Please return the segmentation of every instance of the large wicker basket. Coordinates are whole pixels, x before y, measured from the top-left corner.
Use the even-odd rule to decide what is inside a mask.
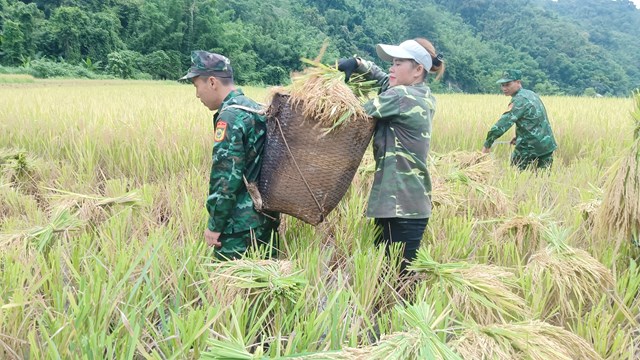
[[[317,122],[304,119],[300,112],[289,104],[289,96],[285,94],[275,94],[267,112],[267,136],[263,156],[264,156],[258,188],[261,196],[262,210],[276,211],[293,216],[313,225],[317,225],[324,220],[328,213],[334,209],[347,191],[373,134],[375,123],[372,118],[354,119],[323,136],[323,130],[316,126]]]

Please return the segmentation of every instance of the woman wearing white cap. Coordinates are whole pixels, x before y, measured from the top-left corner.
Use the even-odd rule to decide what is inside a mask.
[[[376,164],[376,169],[367,209],[367,216],[375,219],[376,225],[381,228],[380,237],[376,241],[377,245],[383,243],[388,247],[392,243],[402,243],[404,247],[401,269],[404,274],[406,265],[415,258],[418,249],[431,213],[431,181],[427,164],[427,156],[430,144],[432,121],[435,109],[435,100],[426,82],[429,72],[437,73],[436,80],[444,73],[444,63],[432,44],[426,39],[418,38],[402,42],[399,46],[379,44],[375,48],[380,59],[392,62],[388,74],[371,62],[356,57],[340,60],[337,68],[345,73],[347,81],[353,72],[362,74],[368,79],[375,79],[382,88],[377,97],[365,104],[365,108],[368,114],[377,119],[373,143],[373,151]]]

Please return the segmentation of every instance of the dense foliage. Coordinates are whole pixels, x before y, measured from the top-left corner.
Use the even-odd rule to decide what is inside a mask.
[[[640,42],[640,11],[628,0],[328,0],[144,0],[0,0],[0,63],[5,71],[28,72],[39,77],[59,76],[175,79],[188,67],[190,49],[204,49],[223,53],[231,58],[236,70],[237,80],[242,83],[278,84],[288,81],[290,71],[301,70],[300,57],[316,57],[325,38],[330,44],[323,60],[328,63],[339,57],[357,54],[375,61],[375,43],[396,43],[408,38],[422,36],[431,39],[446,58],[448,70],[441,83],[435,85],[437,91],[496,92],[495,80],[505,67],[515,67],[523,69],[525,85],[543,94],[590,94],[625,95],[640,85]]]

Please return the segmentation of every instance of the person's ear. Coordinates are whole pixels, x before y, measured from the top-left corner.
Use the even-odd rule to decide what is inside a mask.
[[[217,85],[218,79],[217,79],[213,76],[211,76],[207,78],[207,81],[210,86],[215,87]]]
[[[417,76],[421,76],[423,74],[424,70],[424,66],[421,64],[419,64],[415,67],[416,73]]]

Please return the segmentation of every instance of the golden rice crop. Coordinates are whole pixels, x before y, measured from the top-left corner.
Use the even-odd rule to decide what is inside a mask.
[[[582,312],[588,311],[593,305],[598,303],[603,295],[611,294],[615,286],[614,279],[611,271],[595,259],[584,250],[572,248],[565,243],[566,232],[555,230],[549,230],[547,237],[550,243],[547,247],[532,255],[524,271],[531,276],[533,291],[543,294],[545,301],[534,305],[540,308],[542,319],[553,318],[556,323],[563,324],[569,319],[580,316]]]
[[[317,122],[318,126],[330,130],[350,121],[357,121],[368,117],[359,99],[349,86],[344,81],[344,74],[334,68],[315,61],[307,61],[312,65],[300,74],[294,75],[288,92],[292,106],[300,108],[303,116]]]
[[[465,331],[461,337],[453,342],[452,347],[461,353],[465,359],[471,360],[480,359],[503,360],[520,359],[543,360],[571,360],[575,359],[598,360],[602,359],[589,343],[578,336],[562,328],[539,321],[533,321],[525,323],[511,323],[483,326]]]
[[[619,160],[612,165],[609,171],[608,181],[605,187],[605,192],[596,220],[597,227],[603,234],[619,234],[625,239],[633,240],[640,245],[640,159],[640,90],[634,92],[635,110],[632,114],[634,122],[634,136],[632,145]]]
[[[517,249],[518,249],[521,257],[526,260],[531,252],[537,251],[541,243],[543,231],[546,229],[545,223],[549,218],[548,214],[543,213],[538,215],[531,213],[525,216],[519,215],[506,220],[496,229],[494,235],[498,242],[498,244],[502,244],[514,241]]]

